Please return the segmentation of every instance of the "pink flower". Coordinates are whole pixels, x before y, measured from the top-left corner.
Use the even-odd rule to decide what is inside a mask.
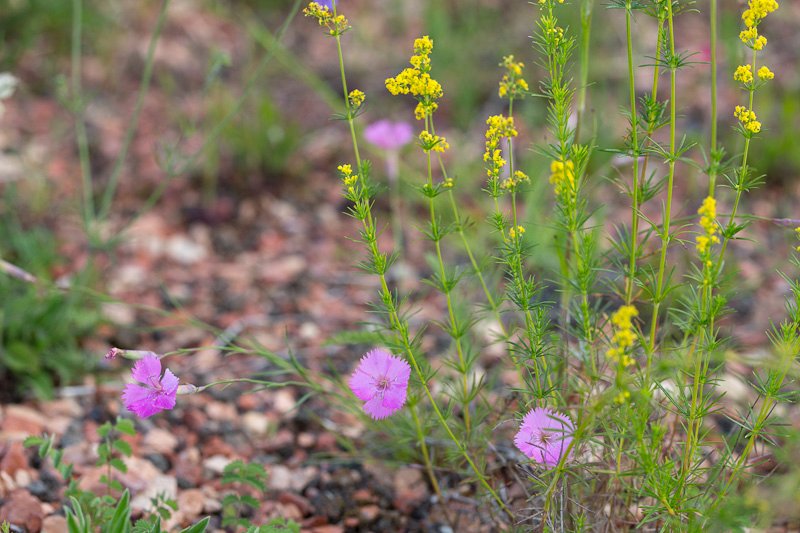
[[[370,143],[380,148],[388,151],[397,150],[411,141],[414,135],[412,126],[408,123],[404,122],[394,122],[387,120],[381,120],[371,124],[364,129],[364,138]]]
[[[518,449],[529,458],[548,467],[553,467],[557,465],[570,445],[574,428],[572,423],[568,416],[562,415],[548,408],[534,408],[525,415],[519,430],[515,437],[514,442]]]
[[[132,370],[132,378],[141,384],[132,383],[125,386],[122,396],[123,401],[127,409],[142,418],[146,418],[161,411],[174,408],[176,401],[176,396],[179,380],[168,368],[161,377],[161,370],[162,366],[159,358],[153,355],[148,355],[137,361]]]
[[[409,377],[411,369],[407,362],[381,349],[374,349],[363,356],[358,366],[350,378],[349,385],[356,397],[365,402],[363,408],[368,415],[377,420],[386,418],[401,408],[405,404]]]

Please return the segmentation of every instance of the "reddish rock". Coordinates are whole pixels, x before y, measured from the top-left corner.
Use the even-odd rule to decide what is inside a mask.
[[[344,529],[342,525],[325,525],[321,526],[313,527],[312,532],[315,533],[343,533]]]
[[[24,437],[32,435],[39,435],[43,430],[47,424],[47,419],[37,411],[29,407],[21,405],[7,405],[4,411],[4,415],[0,429],[2,432],[14,437]]]
[[[297,444],[302,448],[312,448],[317,441],[316,437],[313,433],[307,432],[303,432],[298,435],[297,440]]]
[[[65,517],[58,515],[47,516],[43,521],[42,526],[42,533],[68,533],[68,529],[67,524]]]
[[[336,438],[333,434],[325,432],[318,435],[316,442],[316,451],[323,452],[331,452],[337,450],[337,443]]]
[[[13,525],[23,528],[30,533],[38,533],[42,528],[44,514],[41,503],[26,490],[17,490],[13,492],[0,509],[0,523],[6,521]]]
[[[237,454],[230,444],[227,443],[218,436],[213,436],[208,442],[203,445],[202,452],[202,457],[209,457],[219,455],[230,457]]]
[[[187,519],[194,519],[198,517],[203,513],[206,497],[202,490],[196,489],[189,489],[180,493],[178,497],[178,507]]]
[[[370,504],[360,508],[359,513],[359,518],[362,523],[370,523],[375,521],[379,517],[381,510],[379,506],[374,504]]]
[[[394,488],[395,492],[394,507],[404,513],[409,513],[421,503],[428,495],[428,489],[421,471],[414,468],[401,468],[395,473],[394,480]]]
[[[255,409],[260,406],[260,400],[253,394],[243,394],[238,398],[237,403],[238,407],[243,411],[251,411]]]
[[[297,507],[302,513],[302,515],[307,515],[312,513],[313,509],[309,501],[305,498],[297,494],[290,492],[281,492],[278,497],[278,502],[285,504],[291,503]]]
[[[215,401],[210,403],[206,407],[206,412],[212,420],[223,421],[234,421],[237,419],[238,413],[235,406],[229,403]]]
[[[13,477],[16,474],[18,470],[24,470],[28,467],[28,463],[23,444],[19,440],[11,443],[0,461],[0,470],[6,472]]]
[[[362,489],[358,489],[353,493],[352,498],[355,502],[360,504],[365,503],[374,503],[376,500],[375,495],[369,489],[363,488]]]
[[[200,461],[201,457],[198,448],[188,448],[179,454],[174,464],[174,473],[181,486],[186,487],[196,487],[202,482],[203,476],[203,468]]]
[[[194,408],[190,409],[187,409],[184,415],[183,420],[186,425],[191,429],[195,431],[202,429],[207,422],[208,418],[204,412],[199,409]]]

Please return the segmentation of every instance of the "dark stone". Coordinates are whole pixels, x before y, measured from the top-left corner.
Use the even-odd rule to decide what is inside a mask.
[[[162,454],[156,453],[152,453],[146,454],[143,457],[155,465],[158,470],[162,472],[166,472],[171,468],[171,463],[167,457]]]

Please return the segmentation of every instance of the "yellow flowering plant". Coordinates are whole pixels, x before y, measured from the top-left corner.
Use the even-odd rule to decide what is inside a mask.
[[[719,319],[727,312],[724,273],[729,245],[745,227],[739,215],[743,194],[758,183],[749,162],[751,143],[766,130],[767,115],[755,106],[755,93],[777,75],[759,60],[768,43],[762,22],[780,7],[774,0],[749,0],[742,16],[739,38],[749,57],[719,78],[747,95],[732,111],[743,145],[741,164],[733,170],[717,137],[717,0],[710,0],[711,105],[710,140],[702,150],[681,139],[682,71],[692,63],[675,30],[675,18],[689,12],[686,2],[670,0],[611,0],[609,14],[625,25],[627,132],[618,149],[618,176],[611,178],[630,199],[630,218],[605,235],[604,211],[589,194],[589,187],[601,187],[595,152],[598,139],[585,114],[590,91],[592,1],[580,0],[572,5],[559,0],[536,0],[535,58],[501,55],[495,106],[485,119],[481,146],[460,146],[458,134],[436,126],[445,90],[437,79],[435,40],[426,34],[414,40],[407,66],[383,82],[390,96],[411,97],[410,113],[421,123],[417,154],[409,166],[420,169],[416,185],[427,220],[419,229],[429,242],[429,275],[423,280],[441,304],[442,317],[427,328],[412,321],[406,298],[387,276],[397,255],[378,246],[379,226],[369,164],[360,160],[354,112],[348,113],[356,162],[337,167],[351,214],[359,221],[367,259],[362,265],[379,280],[380,341],[408,363],[412,375],[407,413],[397,426],[377,428],[414,445],[413,452],[439,502],[446,502],[455,472],[460,483],[472,483],[487,511],[489,528],[508,528],[515,524],[551,530],[585,530],[587,513],[613,530],[695,531],[720,526],[724,530],[751,511],[724,503],[747,477],[752,452],[767,442],[767,428],[795,356],[790,348],[800,346],[800,285],[793,282],[787,321],[770,332],[776,358],[753,383],[758,398],[741,423],[743,430],[715,446],[708,428],[712,413],[722,408],[716,381],[726,342]],[[463,156],[473,148],[487,207],[493,262],[481,261],[475,229],[462,214],[462,205],[483,208],[462,179],[450,171],[451,158]],[[533,265],[537,232],[526,200],[533,187],[553,208],[543,217],[554,238],[542,252],[556,256],[558,269],[544,274]],[[544,107],[547,139],[536,147],[546,162],[538,166],[521,164],[517,146],[533,127],[517,111],[520,104]],[[678,220],[674,191],[692,190],[684,183],[702,151],[709,188],[691,199],[689,216]],[[559,413],[551,419],[570,431],[561,449],[552,454],[546,434],[533,439],[527,431],[544,409]],[[504,479],[494,444],[504,438],[504,425],[521,422],[510,461],[523,480]],[[642,50],[635,49],[636,18],[650,16],[655,26],[653,40]],[[343,73],[342,93],[347,110],[360,109],[366,95],[349,90]],[[651,84],[642,88],[636,71],[654,49]],[[578,8],[581,22],[579,35],[563,22],[566,10]],[[500,353],[497,374],[482,367],[482,351]],[[422,337],[437,333],[445,343],[434,358]],[[487,384],[496,378],[510,381],[501,402]],[[514,499],[507,488],[518,482],[531,498]],[[727,177],[732,194],[724,194],[716,182]],[[326,16],[310,5],[307,15],[326,22]],[[678,259],[681,249],[692,258],[689,268]],[[478,325],[493,332],[482,336]]]

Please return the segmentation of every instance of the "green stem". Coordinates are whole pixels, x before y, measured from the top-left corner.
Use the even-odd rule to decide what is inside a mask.
[[[82,27],[83,15],[82,0],[72,0],[71,69],[71,105],[74,115],[76,136],[81,174],[83,199],[83,219],[84,229],[92,240],[92,223],[95,216],[93,182],[89,150],[89,144],[84,115],[84,106],[82,86]]]
[[[575,143],[580,142],[580,133],[583,122],[586,104],[590,51],[590,46],[591,28],[594,0],[582,0],[581,5],[581,31],[580,72],[576,120],[576,126],[574,138]]]
[[[710,156],[711,164],[709,178],[709,196],[714,196],[717,173],[717,163],[716,159],[717,143],[717,122],[718,118],[717,81],[717,42],[718,20],[718,0],[710,0],[710,45],[711,67],[711,125]]]
[[[432,235],[434,242],[439,270],[440,281],[439,285],[446,299],[449,321],[449,334],[455,343],[458,360],[458,368],[462,376],[462,413],[464,417],[465,427],[468,442],[471,430],[469,382],[468,377],[469,370],[465,361],[461,339],[462,333],[455,313],[451,295],[452,289],[445,268],[441,247],[441,236],[435,209],[435,199],[431,196],[429,200],[429,211],[431,222]],[[433,190],[432,161],[430,150],[426,154],[427,178],[428,186]],[[430,118],[426,116],[426,127],[430,122]]]
[[[656,291],[654,297],[654,307],[650,331],[649,350],[651,355],[655,350],[656,339],[660,306],[664,298],[664,288],[663,284],[666,267],[666,257],[670,239],[670,225],[676,157],[676,87],[677,67],[675,63],[675,44],[672,2],[667,0],[667,17],[669,30],[670,44],[670,138],[669,169],[667,187],[667,199],[662,230],[662,239]]]
[[[632,217],[630,250],[628,274],[626,282],[625,302],[628,306],[632,302],[634,282],[636,274],[636,266],[638,243],[639,213],[639,192],[640,188],[638,178],[639,145],[638,138],[638,115],[636,105],[636,100],[632,42],[631,27],[631,4],[629,0],[625,10],[627,55],[631,126],[631,135],[633,166],[632,203]]]
[[[137,130],[140,117],[144,104],[145,97],[150,87],[156,47],[166,21],[166,15],[170,0],[162,0],[161,6],[155,27],[149,41],[142,77],[133,112],[130,118],[120,151],[116,159],[105,190],[103,196],[98,214],[98,219],[103,220],[109,215],[120,176],[124,166],[127,155]]]

